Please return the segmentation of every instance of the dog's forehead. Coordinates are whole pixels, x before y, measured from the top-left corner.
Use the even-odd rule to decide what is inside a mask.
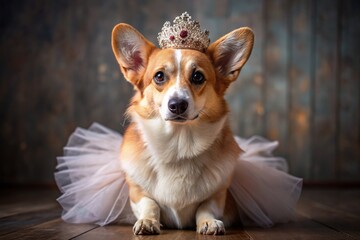
[[[156,52],[154,58],[150,58],[152,67],[158,68],[161,67],[177,70],[178,66],[180,65],[182,69],[186,67],[187,69],[190,65],[192,67],[203,66],[207,66],[212,65],[207,55],[203,53],[196,50],[186,49],[168,49],[162,49]]]

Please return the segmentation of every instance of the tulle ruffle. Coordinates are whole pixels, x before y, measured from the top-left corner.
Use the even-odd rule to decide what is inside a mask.
[[[102,226],[112,222],[127,223],[134,223],[136,219],[131,211],[128,194],[128,187],[125,181],[125,175],[121,169],[119,156],[122,136],[116,132],[98,124],[94,123],[88,130],[79,128],[72,134],[64,150],[64,157],[57,157],[58,163],[55,175],[55,179],[63,195],[58,200],[63,208],[62,218],[67,222],[76,223],[94,223]],[[287,174],[287,165],[285,159],[272,156],[272,151],[277,147],[278,143],[269,141],[261,137],[256,136],[249,139],[235,138],[239,145],[245,152],[239,157],[230,191],[234,197],[243,224],[269,227],[276,223],[288,222],[293,219],[295,207],[301,192],[302,180]]]
[[[95,123],[87,130],[78,127],[71,136],[64,150],[64,156],[57,158],[58,163],[55,174],[55,179],[59,188],[63,194],[57,199],[63,208],[62,218],[67,222],[74,223],[94,223],[103,226],[116,220],[125,223],[133,223],[135,219],[131,211],[128,196],[128,187],[125,181],[125,176],[120,167],[119,154],[119,150],[122,139],[121,135],[96,123]]]
[[[300,196],[302,187],[302,179],[287,174],[288,168],[286,160],[280,157],[273,156],[272,152],[278,145],[277,141],[271,141],[259,136],[254,136],[248,139],[244,139],[239,137],[235,138],[239,145],[244,151],[239,158],[236,166],[233,180],[230,187],[230,191],[236,201],[239,214],[244,225],[255,225],[265,227],[270,227],[276,223],[284,223],[293,220],[295,216],[295,210],[296,204]]]

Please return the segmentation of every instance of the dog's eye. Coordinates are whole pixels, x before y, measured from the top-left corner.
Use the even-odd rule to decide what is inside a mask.
[[[157,72],[154,76],[154,78],[153,78],[156,84],[160,84],[159,85],[164,83],[165,81],[165,76],[163,72],[161,71]]]
[[[196,71],[192,74],[191,81],[194,85],[195,84],[199,85],[204,83],[205,79],[204,75],[200,72],[198,71]]]

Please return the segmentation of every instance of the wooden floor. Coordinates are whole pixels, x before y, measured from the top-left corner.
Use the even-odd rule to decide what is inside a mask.
[[[289,224],[278,225],[269,229],[254,228],[236,229],[228,229],[226,236],[203,236],[191,231],[163,230],[160,236],[133,236],[131,226],[120,226],[114,225],[103,227],[87,224],[72,225],[64,222],[59,218],[62,211],[55,200],[58,195],[57,191],[41,190],[0,190],[0,239],[98,239],[102,240],[113,239],[155,239],[159,240],[170,239],[219,239],[223,240],[234,239],[311,239],[318,240],[360,239],[360,189],[305,189],[303,193],[297,209],[297,221]]]

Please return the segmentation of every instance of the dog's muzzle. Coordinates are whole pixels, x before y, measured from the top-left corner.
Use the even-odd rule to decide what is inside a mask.
[[[191,119],[189,119],[188,113],[187,109],[188,111],[189,104],[187,100],[182,98],[176,97],[172,97],[168,102],[168,108],[169,112],[168,116],[165,120],[169,121],[180,122],[184,122],[188,120],[193,120],[197,118],[198,116],[195,117]]]
[[[188,107],[188,102],[184,99],[179,98],[175,97],[177,98],[171,98],[168,103],[168,108],[170,112],[177,115],[181,115],[185,113]]]

